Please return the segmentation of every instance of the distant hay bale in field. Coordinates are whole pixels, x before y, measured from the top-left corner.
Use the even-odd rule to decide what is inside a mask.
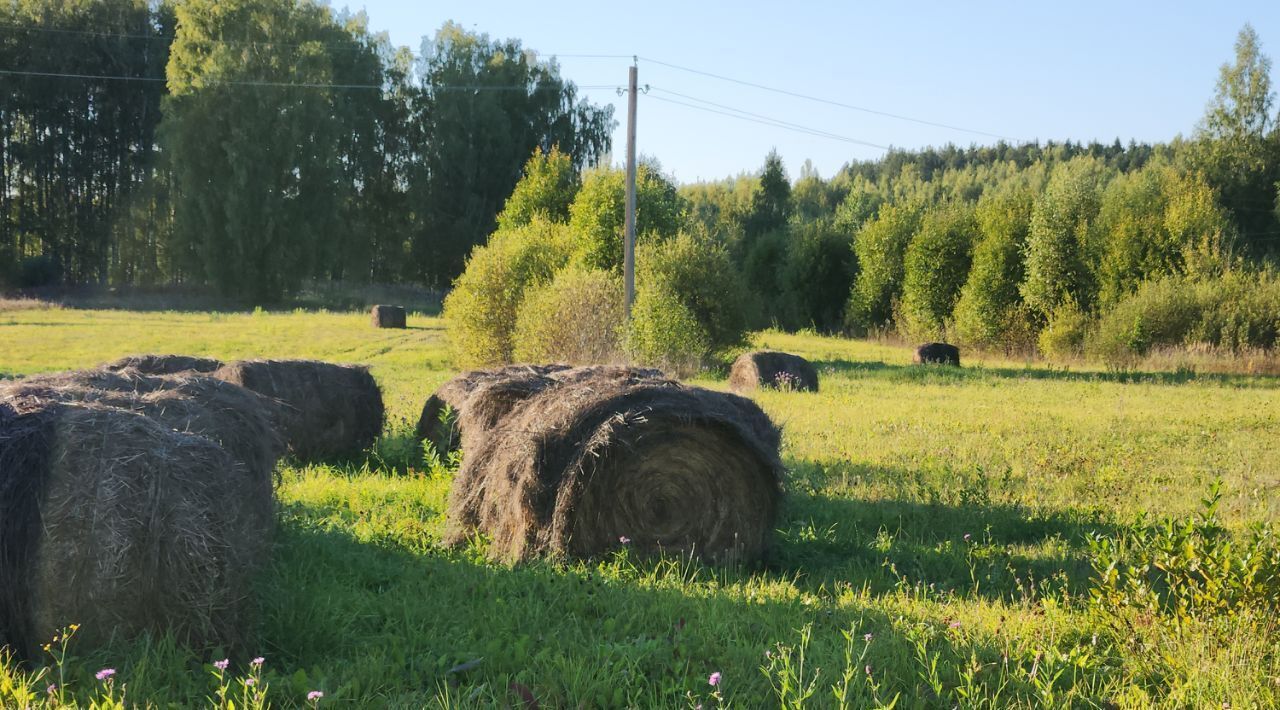
[[[141,374],[131,368],[116,372],[93,370],[34,376],[0,387],[0,396],[13,398],[32,397],[53,402],[98,404],[128,410],[149,416],[167,428],[206,437],[221,445],[253,474],[256,484],[265,490],[268,501],[276,462],[284,452],[284,443],[277,431],[282,410],[275,401],[228,382],[195,373],[155,376]]]
[[[272,523],[270,502],[258,498],[272,493],[255,485],[252,473],[211,439],[169,429],[148,416],[95,404],[67,404],[26,396],[0,400],[0,642],[27,659],[38,657],[39,646],[68,624],[79,624],[78,643],[94,646],[113,638],[129,638],[145,631],[172,632],[179,641],[198,647],[244,648],[253,615],[252,578],[267,559]]]
[[[599,366],[573,367],[561,364],[531,365],[522,364],[510,366],[464,372],[442,385],[425,403],[416,428],[417,439],[431,442],[441,455],[457,450],[460,440],[458,422],[471,394],[482,386],[510,380],[518,383],[514,388],[491,387],[485,392],[484,417],[478,419],[488,426],[499,419],[529,392],[519,384],[536,375],[571,381],[592,377],[637,377],[660,378],[664,376],[661,370],[620,366]],[[441,421],[446,405],[453,411],[452,421]]]
[[[245,360],[230,363],[212,374],[216,378],[239,385],[278,402],[282,406],[280,431],[290,451],[301,460],[321,460],[357,454],[371,446],[382,432],[384,408],[381,392],[371,374],[364,366],[342,365],[310,360]]]
[[[760,388],[771,388],[790,391],[802,391],[817,392],[819,388],[818,372],[809,361],[797,355],[774,351],[756,351],[740,355],[732,365],[729,380],[730,387],[733,391],[741,393]]]
[[[120,371],[128,369],[147,375],[168,375],[186,372],[211,373],[222,367],[223,363],[217,359],[193,356],[169,354],[144,354],[124,357],[104,365],[100,368],[109,371]]]
[[[769,548],[781,496],[782,466],[778,455],[779,431],[750,399],[693,387],[627,368],[582,368],[489,381],[476,387],[461,411],[463,462],[450,496],[447,544],[461,544],[478,532],[490,537],[490,556],[512,562],[542,555],[589,558],[619,547],[621,537],[643,554],[661,551],[693,555],[712,563],[757,562]]]
[[[915,351],[914,362],[918,364],[940,364],[960,367],[960,353],[958,347],[946,343],[933,342],[920,345]]]
[[[373,327],[378,328],[406,328],[406,311],[403,307],[391,305],[374,305],[371,310],[371,319]]]

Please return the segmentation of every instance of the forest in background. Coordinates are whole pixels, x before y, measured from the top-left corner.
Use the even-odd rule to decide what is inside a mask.
[[[7,0],[0,7],[0,64],[6,72],[0,93],[0,288],[92,284],[210,288],[245,303],[276,303],[308,283],[407,283],[439,288],[479,283],[462,273],[477,246],[504,242],[508,260],[537,251],[543,270],[490,268],[507,282],[489,285],[498,295],[547,284],[566,264],[574,266],[577,286],[559,285],[560,302],[614,303],[609,279],[620,270],[623,180],[609,160],[613,107],[587,103],[554,62],[512,40],[499,41],[446,23],[417,55],[370,31],[364,18],[304,0],[181,0],[176,2]],[[663,329],[685,354],[731,347],[748,328],[767,326],[860,334],[888,331],[1011,351],[1076,352],[1093,343],[1100,351],[1137,352],[1169,342],[1268,348],[1276,343],[1280,292],[1273,271],[1280,248],[1280,139],[1268,59],[1254,30],[1245,26],[1200,122],[1185,136],[1161,144],[1057,142],[890,151],[878,160],[852,162],[825,180],[805,165],[794,180],[774,153],[758,171],[718,182],[678,185],[650,158],[641,172],[639,218],[641,258],[670,267],[664,276],[641,264],[641,309],[656,325],[642,340],[657,353]],[[498,320],[480,300],[476,317],[505,329],[480,361],[513,357],[517,297]],[[730,308],[693,284],[711,281],[741,302]],[[668,285],[646,297],[645,274]]]

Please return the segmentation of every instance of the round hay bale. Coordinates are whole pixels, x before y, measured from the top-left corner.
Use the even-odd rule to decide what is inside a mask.
[[[771,388],[789,391],[801,391],[818,392],[819,382],[817,370],[811,363],[802,357],[788,353],[773,351],[756,351],[740,355],[732,365],[729,380],[730,388],[736,392],[746,392],[760,388]]]
[[[285,450],[283,441],[277,431],[282,409],[276,402],[239,386],[210,377],[191,374],[183,375],[147,376],[130,368],[118,372],[84,371],[34,376],[0,388],[0,396],[36,398],[53,402],[99,404],[144,414],[172,430],[204,436],[221,445],[253,474],[258,491],[256,498],[269,500],[273,474],[278,460]]]
[[[602,377],[664,378],[661,370],[620,366],[595,366],[577,367],[561,364],[532,365],[522,364],[496,368],[464,372],[442,385],[425,403],[416,428],[416,435],[421,440],[430,441],[439,453],[446,454],[456,450],[460,443],[459,420],[471,394],[482,386],[510,380],[518,383],[538,376],[555,378],[561,381],[572,381]],[[484,404],[484,416],[479,418],[488,424],[498,420],[517,402],[529,393],[518,384],[512,388],[490,388],[486,393]],[[446,421],[443,416],[446,406],[452,411],[452,417]]]
[[[406,328],[406,311],[403,307],[391,305],[374,305],[371,310],[371,319],[373,327],[378,328]]]
[[[916,350],[913,359],[916,364],[939,364],[960,367],[960,352],[957,346],[939,342],[921,344]]]
[[[781,495],[782,466],[778,455],[779,431],[751,400],[614,368],[603,372],[594,368],[494,381],[476,387],[461,414],[463,462],[450,495],[447,543],[461,544],[479,532],[490,537],[489,554],[498,560],[517,561],[543,555],[589,558],[617,548],[623,536],[642,554],[665,552],[693,555],[714,563],[752,562],[761,559],[769,548]]]
[[[0,402],[0,501],[4,583],[0,641],[29,658],[62,627],[79,623],[78,640],[90,646],[147,632],[172,632],[179,641],[200,648],[244,649],[252,626],[252,579],[267,557],[272,523],[270,502],[257,501],[251,473],[217,444],[204,437],[172,430],[142,414],[91,404],[67,404],[25,397]],[[23,513],[9,520],[12,509]]]
[[[215,359],[193,356],[169,354],[144,354],[124,357],[101,366],[101,370],[112,371],[132,370],[141,374],[154,375],[169,375],[187,372],[210,373],[222,367],[223,363]]]
[[[371,446],[383,430],[384,406],[380,389],[366,367],[307,360],[246,360],[231,363],[213,373],[213,377],[242,386],[281,404],[280,431],[290,452],[301,461],[322,460],[356,455]]]

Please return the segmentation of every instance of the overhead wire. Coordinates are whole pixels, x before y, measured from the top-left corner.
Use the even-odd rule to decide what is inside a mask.
[[[381,90],[387,88],[383,85],[367,84],[342,84],[299,82],[231,80],[210,82],[214,85],[284,88],[348,89],[359,90]],[[166,82],[168,78],[120,75],[99,75],[53,72],[21,71],[0,69],[0,75],[31,76],[36,77],[155,82]],[[544,90],[544,86],[496,85],[455,85],[453,86],[432,86],[431,91],[529,91]],[[577,90],[592,90],[615,89],[616,85],[574,85]],[[545,85],[545,89],[560,88],[553,85]]]
[[[657,87],[651,87],[652,90],[705,104],[706,107],[673,99],[669,99],[650,94],[648,98],[685,107],[740,119],[746,121],[794,131],[818,137],[890,151],[891,147],[779,119],[721,104]]]

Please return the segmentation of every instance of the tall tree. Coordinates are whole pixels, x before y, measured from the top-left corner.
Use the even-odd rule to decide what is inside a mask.
[[[752,196],[751,207],[744,226],[748,249],[750,242],[764,234],[784,227],[792,214],[791,186],[782,161],[776,150],[771,150],[767,156],[760,177],[759,189]]]

